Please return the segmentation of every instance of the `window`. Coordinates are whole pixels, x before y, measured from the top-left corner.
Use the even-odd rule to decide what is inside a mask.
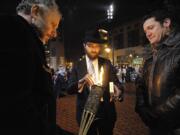
[[[139,29],[135,29],[128,32],[128,47],[134,47],[138,45],[139,45],[140,39],[139,40],[140,36],[139,33]]]
[[[114,49],[120,49],[124,48],[124,37],[123,33],[119,33],[121,34],[116,35],[114,39]]]

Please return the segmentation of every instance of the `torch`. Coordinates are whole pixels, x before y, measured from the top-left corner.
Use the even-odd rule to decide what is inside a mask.
[[[102,87],[103,81],[103,77],[104,71],[102,66],[100,72],[98,79],[98,81],[97,85],[93,85],[91,88],[91,90],[87,99],[83,112],[80,125],[79,134],[80,135],[87,135],[89,129],[94,120],[96,114],[100,104],[100,100],[102,99],[103,95],[104,92]]]

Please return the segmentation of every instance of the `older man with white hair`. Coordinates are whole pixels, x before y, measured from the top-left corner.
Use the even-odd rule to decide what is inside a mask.
[[[2,79],[1,86],[2,90],[0,96],[0,126],[1,124],[0,131],[5,135],[15,134],[22,135],[55,135],[56,119],[56,101],[54,96],[53,91],[51,76],[51,71],[46,62],[44,48],[43,44],[45,44],[51,39],[57,36],[56,30],[58,26],[61,19],[61,13],[60,13],[57,5],[54,0],[22,0],[17,7],[17,15],[1,15],[0,20],[0,27],[1,31],[0,38],[1,43],[0,55],[1,67],[0,74]]]

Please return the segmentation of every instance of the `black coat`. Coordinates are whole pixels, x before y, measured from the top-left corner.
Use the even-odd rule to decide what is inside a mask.
[[[65,77],[66,76],[64,76],[59,73],[57,76],[57,77],[54,84],[54,89],[56,97],[57,99],[59,96],[63,96],[63,91],[65,91],[67,86],[67,81]]]
[[[114,102],[110,102],[109,83],[109,82],[113,82],[121,89],[123,89],[116,76],[116,74],[115,70],[112,65],[110,61],[100,57],[98,59],[99,69],[100,69],[102,65],[104,69],[104,76],[105,76],[103,84],[104,84],[105,91],[103,96],[104,100],[104,102],[101,102],[98,112],[96,116],[97,117],[104,119],[109,122],[110,122],[114,123],[116,120],[116,115],[115,106]],[[82,112],[87,99],[89,94],[89,88],[85,85],[82,93],[78,93],[78,81],[81,79],[88,73],[87,70],[86,60],[84,56],[81,60],[79,60],[72,70],[72,72],[69,79],[68,86],[68,92],[72,94],[75,93],[77,93],[77,120],[79,124],[80,124]]]
[[[45,56],[44,48],[42,43],[39,39],[36,32],[34,30],[23,18],[19,16],[1,15],[0,20],[0,59],[1,63],[0,70],[1,81],[0,104],[0,132],[5,130],[8,135],[13,131],[13,134],[26,135],[33,135],[37,134],[42,135],[53,134],[55,127],[55,114],[56,116],[55,107],[55,99],[53,93],[52,83],[50,71],[46,63]]]
[[[168,131],[172,131],[180,128],[180,33],[173,32],[166,40],[159,44],[153,54],[150,53],[146,59],[143,70],[143,74],[136,82],[137,94],[136,111],[140,116],[147,126],[148,125],[151,129],[155,129],[161,131],[167,131],[168,135]]]

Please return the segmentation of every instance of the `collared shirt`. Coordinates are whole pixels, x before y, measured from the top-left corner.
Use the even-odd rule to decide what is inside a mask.
[[[92,61],[92,65],[93,63],[95,73],[94,74],[92,77],[94,82],[94,84],[98,83],[98,77],[99,73],[98,64],[98,58],[94,60],[89,59],[89,58],[86,54],[86,60],[87,70],[89,74],[93,74],[92,73],[91,65],[90,65]]]

